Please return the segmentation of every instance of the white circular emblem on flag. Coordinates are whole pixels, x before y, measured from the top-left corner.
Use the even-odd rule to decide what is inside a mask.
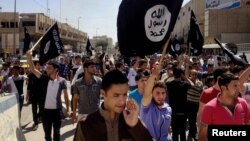
[[[50,46],[50,41],[48,41],[45,46],[44,50],[44,54],[47,54]]]
[[[168,9],[165,5],[160,4],[154,6],[147,11],[145,17],[145,29],[146,35],[149,40],[153,42],[158,42],[163,40],[166,35],[167,32],[169,27],[171,16],[171,14]]]
[[[180,50],[180,46],[181,45],[177,44],[175,46],[175,51],[179,51]]]
[[[198,53],[198,50],[196,49],[194,49],[194,53]]]

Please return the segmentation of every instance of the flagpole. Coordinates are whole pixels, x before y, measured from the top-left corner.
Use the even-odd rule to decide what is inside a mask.
[[[50,32],[50,30],[56,23],[56,22],[51,26],[50,27],[39,39],[32,47],[30,50],[33,51],[37,46],[43,38],[48,32],[49,30]]]
[[[172,33],[171,33],[167,41],[164,45],[164,46],[161,57],[159,63],[158,68],[156,69],[160,70],[161,69],[163,64],[163,60],[166,54],[167,46],[168,48],[169,43]]]

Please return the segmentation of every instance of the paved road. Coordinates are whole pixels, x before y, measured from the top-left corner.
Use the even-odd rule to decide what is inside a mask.
[[[27,141],[44,141],[44,133],[43,129],[42,124],[39,124],[38,130],[34,131],[32,129],[33,122],[32,115],[31,104],[29,105],[26,104],[26,101],[22,111],[21,124],[21,125],[23,128],[23,132],[25,136],[26,140]],[[73,125],[70,119],[68,118],[62,121],[61,132],[61,141],[72,141],[73,139],[74,134],[76,126],[76,124]],[[69,93],[69,95],[71,100],[71,96]],[[68,89],[69,87],[69,82],[68,84]],[[62,96],[62,100],[64,100],[63,98]],[[25,86],[24,89],[25,91]],[[69,92],[69,88],[68,91]],[[65,105],[64,106],[65,108]],[[53,132],[52,133],[53,135]]]

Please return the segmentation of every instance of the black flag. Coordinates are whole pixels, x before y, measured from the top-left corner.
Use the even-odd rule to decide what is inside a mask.
[[[40,48],[40,52],[39,63],[42,65],[48,61],[49,60],[54,58],[58,56],[62,53],[63,53],[63,46],[62,41],[61,41],[59,32],[58,28],[57,23],[54,23],[50,28],[45,34],[41,41]]]
[[[182,53],[182,51],[179,40],[175,37],[176,38],[174,38],[169,41],[169,45],[167,49],[167,52],[172,56],[175,58]]]
[[[180,10],[182,5],[183,0],[147,0],[145,3],[145,0],[122,0],[120,5],[119,10],[117,21],[117,28],[119,49],[122,55],[129,57],[151,55],[162,49],[162,48],[170,36],[175,24]]]
[[[202,48],[204,43],[204,39],[199,28],[199,24],[198,26],[197,21],[194,13],[191,9],[190,27],[190,29],[188,35],[188,47],[190,42],[191,44],[191,49],[192,55],[197,56],[201,54],[202,52]]]
[[[24,40],[23,54],[25,54],[30,48],[31,44],[31,40],[30,36],[26,27],[24,27],[24,38],[23,42]]]
[[[86,50],[88,55],[91,56],[93,56],[94,53],[93,52],[94,49],[91,44],[89,38],[88,38],[86,46]]]
[[[246,62],[238,56],[236,54],[235,56],[233,52],[232,52],[222,44],[221,43],[218,39],[214,38],[216,39],[214,39],[216,43],[220,46],[224,53],[227,54],[227,55],[230,59],[233,63],[234,61],[234,64],[236,64],[240,66],[244,67],[248,66],[247,62]]]

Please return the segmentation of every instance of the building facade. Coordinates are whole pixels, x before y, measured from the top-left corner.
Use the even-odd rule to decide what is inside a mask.
[[[0,39],[1,37],[0,43],[1,41],[0,46],[2,51],[5,55],[12,54],[22,54],[23,43],[24,35],[24,27],[26,27],[31,37],[32,42],[35,43],[46,31],[56,20],[51,18],[46,15],[42,13],[20,13],[22,14],[16,13],[15,16],[16,16],[14,20],[14,13],[12,12],[0,12],[0,21],[1,25],[0,32]],[[82,49],[87,39],[87,33],[81,31],[73,27],[66,23],[59,23],[58,21],[58,26],[61,38],[66,50],[72,50],[77,51],[76,47],[82,46]],[[16,33],[16,39],[15,50],[14,48],[14,33]],[[16,28],[14,28],[14,21],[16,21]]]
[[[203,35],[205,40],[205,44],[210,44],[215,43],[213,38],[217,38],[223,42],[244,43],[250,43],[250,4],[250,0],[229,0],[225,1],[211,0],[190,0],[187,4],[183,6],[180,12],[174,29],[173,34],[184,39],[185,43],[187,41],[188,33],[190,25],[190,18],[191,10],[193,10],[195,14],[198,24]],[[235,2],[235,4],[231,3]]]

